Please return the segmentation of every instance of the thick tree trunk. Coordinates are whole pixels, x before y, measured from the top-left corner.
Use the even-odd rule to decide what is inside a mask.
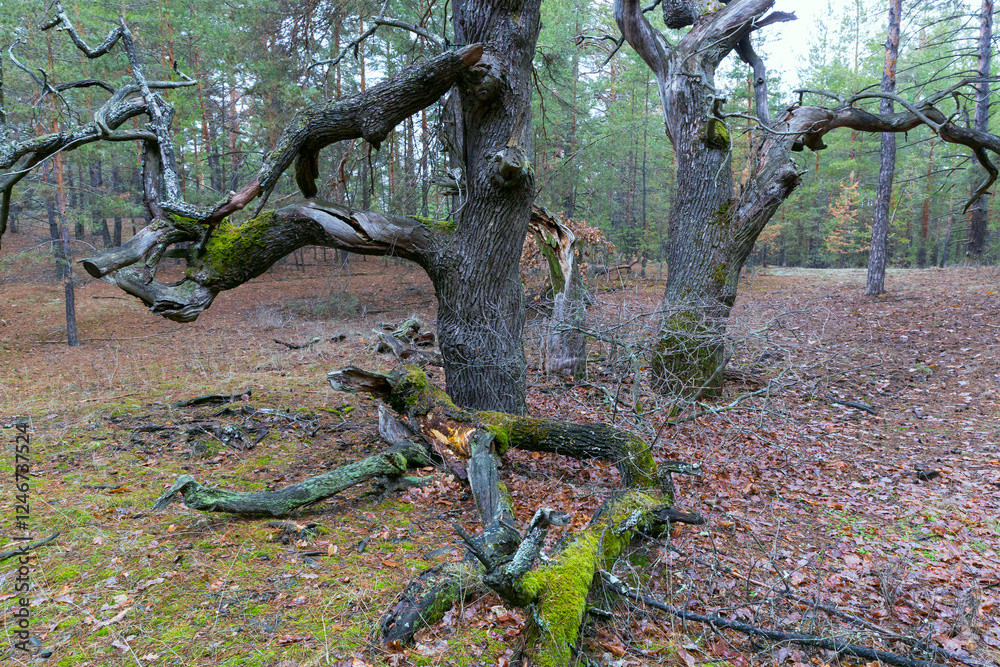
[[[977,90],[974,119],[974,129],[979,132],[988,132],[989,114],[989,82],[991,58],[991,46],[993,11],[994,0],[983,0],[980,17],[981,21],[978,49],[977,76],[984,80],[976,84]],[[977,198],[971,207],[970,230],[967,253],[971,261],[977,263],[981,261],[985,247],[988,230],[988,196],[984,193]]]
[[[740,271],[750,248],[735,247],[730,233],[733,225],[731,147],[728,134],[721,121],[707,121],[702,112],[706,105],[704,89],[696,78],[671,81],[674,98],[670,106],[671,122],[677,159],[677,193],[670,213],[666,260],[669,268],[663,302],[663,318],[653,352],[652,377],[654,387],[662,392],[690,397],[713,393],[721,387],[726,354],[724,338],[727,318],[735,300]]]
[[[896,147],[895,133],[882,133],[881,138],[880,170],[875,203],[868,272],[865,294],[875,296],[884,293],[885,272],[887,261],[887,243],[895,165]],[[882,93],[893,93],[895,89],[896,66],[900,36],[901,0],[889,0],[888,32],[881,89]],[[880,113],[888,114],[893,112],[893,100],[882,98],[880,102]]]
[[[519,264],[534,195],[533,173],[529,160],[531,148],[531,71],[540,18],[540,0],[513,1],[463,0],[454,4],[455,39],[460,44],[482,43],[485,51],[479,64],[480,80],[459,88],[461,119],[458,140],[464,157],[462,199],[456,214],[456,230],[442,244],[442,253],[427,267],[438,296],[438,332],[450,396],[460,405],[521,413],[525,403],[526,362],[521,342],[525,311]]]

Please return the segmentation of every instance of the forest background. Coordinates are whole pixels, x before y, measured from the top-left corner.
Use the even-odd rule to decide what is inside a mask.
[[[371,19],[382,15],[425,26],[430,33],[449,35],[449,24],[435,3],[405,2],[386,4],[336,0],[332,2],[257,2],[231,6],[202,2],[155,2],[125,7],[151,77],[179,80],[178,71],[198,79],[197,87],[165,93],[177,111],[174,123],[182,192],[189,202],[207,205],[251,178],[295,110],[323,98],[352,95],[411,63],[437,52],[438,47],[423,37],[385,26],[333,63],[343,47],[373,27]],[[673,153],[664,135],[655,81],[630,48],[616,48],[611,3],[554,0],[543,4],[543,25],[536,52],[532,158],[540,205],[601,228],[617,251],[593,261],[604,265],[638,257],[654,261],[662,257],[674,182]],[[879,137],[847,132],[830,135],[826,151],[802,153],[797,162],[805,180],[759,237],[749,264],[823,268],[864,267],[867,261],[878,171]],[[45,203],[73,232],[74,239],[97,248],[117,246],[143,224],[138,150],[101,142],[62,155],[31,175],[16,193],[10,232],[54,231]],[[449,176],[441,140],[442,102],[401,123],[376,152],[359,140],[322,153],[320,197],[360,208],[442,219],[450,215]],[[961,210],[978,177],[972,156],[942,143],[927,127],[919,127],[901,139],[890,211],[889,259],[895,267],[927,267],[965,262],[968,218]],[[755,36],[755,48],[771,62],[769,89],[773,110],[793,103],[797,87],[844,92],[879,86],[884,52],[886,9],[875,2],[843,0],[808,18]],[[951,0],[931,3],[904,3],[897,92],[911,100],[975,74],[979,8]],[[53,63],[63,80],[92,77],[116,80],[128,74],[124,56],[82,63],[68,40],[28,30],[45,17],[41,4],[3,1],[0,36],[22,63]],[[34,80],[7,64],[4,104],[11,121],[51,132],[62,113],[86,115],[107,97],[100,89],[71,89],[63,109],[33,107]],[[750,68],[731,55],[720,68],[728,112],[754,115]],[[109,25],[119,4],[76,3],[68,10],[79,27]],[[730,117],[737,171],[750,141],[746,120]],[[272,202],[296,192],[291,175],[284,175]],[[994,264],[1000,244],[992,237],[980,261]],[[48,243],[36,249],[38,262],[51,257]],[[70,244],[76,257],[93,253],[76,242]]]

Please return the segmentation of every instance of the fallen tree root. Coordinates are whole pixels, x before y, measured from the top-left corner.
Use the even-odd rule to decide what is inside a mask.
[[[188,507],[196,510],[226,512],[245,515],[286,516],[299,507],[320,501],[348,488],[377,477],[400,477],[410,468],[426,466],[432,464],[426,448],[419,444],[404,442],[395,444],[386,451],[275,491],[255,492],[239,492],[201,486],[191,475],[181,475],[175,482],[154,504],[154,509],[164,509],[180,493]]]
[[[747,635],[760,637],[775,642],[786,642],[803,646],[810,646],[868,660],[874,660],[898,667],[945,667],[939,663],[910,658],[897,654],[848,643],[838,639],[770,630],[715,616],[709,616],[686,611],[672,607],[662,602],[636,592],[621,580],[606,571],[601,571],[601,577],[608,588],[625,598],[640,602],[685,620],[706,624],[718,629],[730,629]]]

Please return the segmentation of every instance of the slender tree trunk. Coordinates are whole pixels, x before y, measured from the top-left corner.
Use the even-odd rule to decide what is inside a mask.
[[[421,189],[421,215],[428,218],[429,212],[429,200],[430,178],[429,160],[430,144],[430,138],[428,126],[426,108],[421,111],[421,146],[420,167]]]
[[[122,243],[122,218],[116,209],[113,222],[114,226],[112,242],[112,247],[119,247]],[[118,168],[115,164],[112,168],[111,176],[112,178],[112,193],[116,195],[120,194],[121,187]]]
[[[50,236],[55,264],[55,274],[58,279],[64,279],[66,275],[67,259],[64,253],[64,247],[61,240],[61,234],[57,218],[57,209],[54,197],[50,196],[46,198],[46,210]]]
[[[67,341],[69,347],[79,347],[75,308],[75,286],[70,263],[72,255],[71,254],[68,230],[64,222],[61,226],[61,242],[63,249],[63,255],[67,258],[64,282],[64,289]]]
[[[972,262],[980,263],[985,247],[988,229],[988,195],[983,194],[971,206],[970,233],[966,252]],[[978,47],[977,76],[986,80],[990,75],[991,48],[993,0],[982,0],[980,35]],[[989,113],[989,82],[984,80],[977,84],[977,93],[974,118],[974,127],[976,131],[984,132],[988,131]]]
[[[92,189],[91,202],[92,212],[95,228],[100,230],[105,249],[112,247],[112,241],[106,218],[101,209],[100,190],[103,186],[102,166],[100,161],[94,161],[89,167],[90,185]]]
[[[879,178],[876,195],[867,281],[865,294],[875,296],[885,292],[885,273],[887,261],[887,245],[890,211],[895,165],[896,146],[895,133],[881,133],[881,153]],[[901,0],[889,0],[888,32],[881,89],[884,93],[892,93],[895,89],[895,79],[900,33]],[[894,110],[892,100],[882,98],[880,102],[880,113],[890,113]]]
[[[952,194],[949,199],[949,209],[948,222],[945,234],[943,245],[941,252],[939,267],[944,269],[948,258],[951,232],[954,220],[954,194]]]
[[[933,159],[935,142],[933,136],[930,141],[930,146],[926,177],[926,189],[921,212],[921,222],[918,245],[917,256],[917,264],[919,268],[925,268],[926,263],[927,245],[929,230],[930,207],[932,190]]]

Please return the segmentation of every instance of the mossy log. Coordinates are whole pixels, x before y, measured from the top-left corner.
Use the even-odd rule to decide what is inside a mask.
[[[480,429],[495,435],[497,453],[502,456],[509,448],[560,454],[583,460],[598,459],[610,462],[619,470],[625,487],[659,488],[665,484],[658,474],[649,446],[640,438],[626,431],[602,424],[585,424],[548,419],[527,417],[492,411],[471,411],[457,407],[446,393],[431,382],[423,370],[410,366],[400,366],[389,374],[377,373],[350,366],[327,375],[333,389],[354,393],[367,393],[385,400],[396,412],[407,416],[416,429],[430,441],[435,450],[456,467],[459,476],[465,477],[464,466],[470,455],[469,438]]]
[[[201,486],[191,475],[181,475],[175,482],[154,504],[154,509],[164,509],[180,492],[187,507],[202,511],[226,512],[245,515],[282,517],[288,515],[300,507],[320,501],[353,486],[378,477],[399,477],[404,475],[408,469],[430,465],[432,461],[424,445],[410,442],[403,442],[394,445],[385,451],[275,491],[255,492],[240,492]]]
[[[568,665],[579,637],[587,600],[596,572],[611,568],[637,534],[656,535],[672,522],[704,523],[702,516],[675,511],[670,472],[700,473],[700,466],[672,463],[660,472],[645,441],[627,432],[601,424],[580,424],[459,408],[417,368],[401,366],[387,375],[350,367],[328,374],[332,386],[337,390],[368,393],[380,398],[409,420],[446,460],[464,466],[484,529],[474,537],[455,527],[469,548],[463,563],[430,569],[409,587],[394,608],[383,617],[380,626],[385,641],[409,642],[417,630],[438,620],[458,599],[490,587],[511,604],[534,609],[525,639],[524,652],[535,664],[554,667]],[[566,525],[569,516],[546,507],[539,510],[522,537],[512,526],[514,516],[506,490],[499,478],[496,459],[511,447],[610,461],[619,469],[625,489],[599,509],[586,529],[570,538],[556,555],[537,566],[548,525]]]

